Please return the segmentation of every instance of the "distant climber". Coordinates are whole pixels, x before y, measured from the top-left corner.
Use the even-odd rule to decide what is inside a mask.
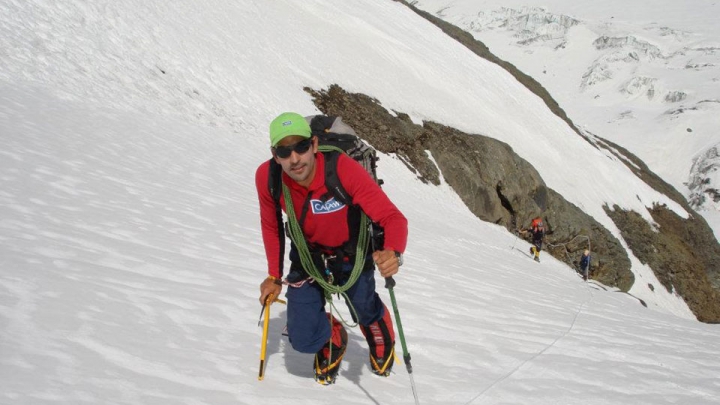
[[[536,217],[536,218],[532,220],[530,228],[527,229],[523,229],[519,231],[522,234],[526,234],[530,233],[532,237],[532,241],[533,245],[530,249],[530,253],[534,258],[535,261],[539,262],[540,250],[541,252],[543,238],[545,234],[545,230],[543,222],[540,217]]]
[[[583,278],[583,280],[587,281],[588,280],[589,270],[591,259],[590,251],[587,249],[585,249],[581,257],[580,262],[580,271]]]

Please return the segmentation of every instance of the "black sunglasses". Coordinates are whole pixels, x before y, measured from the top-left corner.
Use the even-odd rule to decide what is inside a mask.
[[[309,150],[312,145],[312,138],[308,138],[294,144],[286,146],[277,146],[273,148],[273,150],[276,156],[283,159],[290,157],[291,154],[294,150],[297,154],[301,155],[305,153]]]

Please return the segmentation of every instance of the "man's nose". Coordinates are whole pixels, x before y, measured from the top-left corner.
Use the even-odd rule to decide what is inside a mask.
[[[293,150],[288,158],[290,162],[294,164],[295,163],[299,162],[300,160],[301,155],[294,150]]]

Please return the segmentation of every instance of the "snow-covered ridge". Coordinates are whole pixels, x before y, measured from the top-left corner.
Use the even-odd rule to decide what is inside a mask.
[[[639,61],[640,59],[638,54],[647,56],[650,58],[667,58],[662,52],[659,47],[647,41],[638,39],[631,35],[620,37],[611,37],[606,35],[602,35],[593,42],[594,47],[599,50],[621,48],[630,48],[631,50],[628,54],[632,60]]]
[[[498,10],[480,11],[474,19],[470,20],[465,28],[471,31],[495,30],[495,29],[512,31],[518,45],[529,45],[537,42],[544,43],[551,41],[563,43],[569,29],[580,22],[569,16],[550,13],[543,8],[535,7],[527,7],[516,9],[503,7]]]
[[[661,12],[644,12],[632,5],[626,5],[642,23],[629,22],[624,8],[610,13],[598,6],[598,14],[561,1],[553,1],[542,7],[519,6],[520,2],[485,1],[481,4],[466,1],[444,2],[440,0],[428,0],[419,2],[428,11],[470,32],[487,45],[495,55],[511,63],[540,82],[548,90],[577,125],[623,146],[646,162],[649,167],[690,199],[692,194],[686,185],[694,182],[690,169],[694,160],[716,144],[720,119],[715,108],[702,108],[699,102],[716,99],[720,89],[720,44],[708,22],[698,20],[696,25],[691,22],[705,11],[687,12],[688,17],[664,20]],[[710,9],[710,4],[687,4],[695,10]]]
[[[655,99],[665,102],[677,102],[685,99],[688,92],[680,90],[659,90],[657,84],[660,79],[656,77],[640,76],[632,76],[628,78],[621,73],[630,64],[651,63],[656,60],[668,61],[677,56],[685,57],[689,53],[697,53],[706,55],[713,50],[707,49],[683,49],[664,52],[659,45],[632,35],[618,36],[600,35],[591,44],[596,50],[601,51],[600,55],[588,68],[582,77],[579,88],[583,91],[599,82],[615,79],[620,83],[616,86],[619,93],[632,97],[642,94],[651,100]],[[533,45],[563,48],[568,40],[568,33],[571,28],[584,22],[569,16],[548,12],[545,8],[533,7],[525,7],[518,9],[503,7],[498,10],[478,12],[477,17],[467,23],[466,29],[477,32],[488,30],[510,30],[517,46],[526,46]],[[672,35],[678,39],[688,35],[665,27],[660,30],[662,36]],[[706,67],[713,65],[708,63],[702,64],[690,64],[693,68]],[[635,72],[638,67],[630,67]]]
[[[691,171],[691,181],[687,184],[691,192],[689,200],[694,207],[711,207],[720,212],[720,191],[717,187],[720,183],[720,142],[715,147],[710,148],[693,160],[693,165]]]

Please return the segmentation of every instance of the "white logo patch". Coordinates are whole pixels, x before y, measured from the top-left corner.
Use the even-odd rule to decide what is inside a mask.
[[[334,197],[329,200],[324,202],[320,200],[312,199],[310,202],[311,207],[314,214],[326,214],[339,211],[346,205],[338,201]]]

